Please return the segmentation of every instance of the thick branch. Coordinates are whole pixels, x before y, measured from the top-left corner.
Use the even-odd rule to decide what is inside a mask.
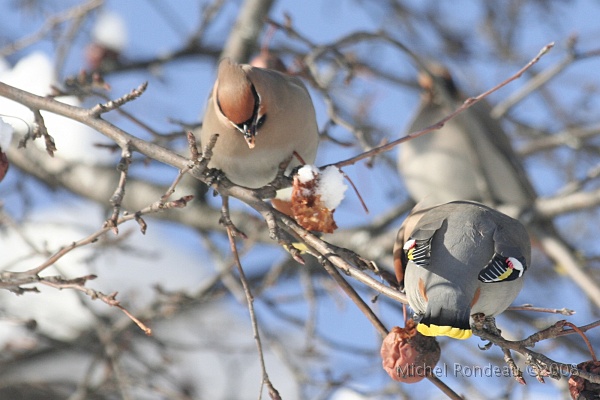
[[[228,57],[237,62],[247,62],[252,54],[258,51],[258,39],[274,0],[245,0],[232,31],[222,53],[223,58]]]

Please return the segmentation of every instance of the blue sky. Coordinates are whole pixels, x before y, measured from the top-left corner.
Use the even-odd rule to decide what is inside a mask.
[[[539,63],[538,70],[553,64],[565,56],[565,42],[570,34],[579,34],[581,49],[595,49],[600,31],[598,20],[600,4],[596,1],[554,2],[553,13],[546,15],[527,13],[514,42],[523,58],[509,63],[494,62],[493,55],[486,52],[488,40],[480,24],[482,13],[480,2],[466,1],[439,4],[448,16],[446,23],[449,28],[469,34],[469,49],[475,54],[464,63],[459,59],[445,59],[462,87],[471,94],[490,88],[516,71],[549,42],[556,41],[556,48]],[[127,105],[127,110],[158,130],[166,132],[177,129],[170,119],[192,122],[199,121],[215,74],[215,60],[203,57],[194,57],[151,70],[115,74],[109,77],[112,97],[118,97],[145,81],[149,82],[148,90],[141,98]],[[145,58],[173,50],[197,24],[200,14],[197,0],[180,0],[169,10],[167,3],[149,0],[123,1],[106,1],[106,8],[121,15],[125,20],[129,36],[123,55],[125,59]],[[318,44],[326,44],[356,30],[375,31],[383,26],[394,35],[400,35],[406,28],[379,5],[357,0],[307,1],[284,0],[276,3],[271,13],[273,19],[282,21],[285,12],[291,16],[296,29]],[[367,76],[358,76],[350,87],[338,86],[335,98],[352,109],[368,99],[369,118],[385,129],[386,137],[391,140],[401,136],[418,103],[419,95],[415,90],[388,84]],[[401,180],[393,168],[380,164],[373,171],[361,163],[346,169],[365,198],[371,211],[368,215],[363,212],[355,196],[348,190],[345,203],[336,212],[336,219],[341,228],[368,223],[390,207],[406,198]],[[347,344],[359,343],[378,350],[378,337],[371,326],[352,304],[343,302],[341,294],[332,289],[332,295],[318,304],[319,333]],[[562,280],[532,285],[521,294],[517,303],[529,302],[550,307],[567,307],[579,311],[569,321],[579,324],[590,323],[597,311],[579,297],[577,288]],[[406,79],[414,78],[415,68],[404,54],[388,46],[375,44],[357,46],[352,49],[360,58],[376,60],[383,69]],[[561,100],[576,102],[580,95],[582,79],[594,82],[594,71],[600,70],[600,62],[597,58],[572,65],[553,82],[551,89],[559,88]],[[365,370],[364,376],[355,373],[356,381],[349,386],[359,388],[388,385],[390,380],[371,361],[342,351],[331,355],[334,366]],[[574,155],[566,151],[563,160],[535,157],[526,162],[537,189],[544,195],[551,195],[565,183],[552,167]],[[15,39],[35,31],[42,19],[16,11],[6,2],[0,6],[0,36]],[[186,245],[191,258],[207,261],[207,256],[194,231],[152,220],[150,230],[178,238],[178,245]],[[224,11],[206,33],[204,43],[218,46],[224,42],[240,1],[228,1]],[[558,123],[540,111],[539,97],[531,96],[514,113],[524,120],[543,126]],[[35,209],[52,210],[63,202],[78,204],[77,200],[64,193],[51,193],[29,182],[39,196],[31,201]],[[407,44],[429,57],[436,57],[439,40],[424,26],[417,26],[418,31]],[[243,261],[246,268],[267,268],[286,257],[284,252],[259,249],[249,253]],[[319,150],[317,165],[335,162],[361,152],[357,146],[344,149],[326,142]],[[80,35],[68,56],[64,74],[71,75],[83,68],[83,50],[87,35]],[[556,394],[552,382],[542,386],[530,378],[528,388],[516,390],[511,398],[533,398]],[[154,164],[149,167],[137,168],[135,173],[167,183],[177,174],[172,168]],[[451,355],[461,355],[467,359],[477,352],[478,339],[474,338],[462,343],[441,341]],[[300,282],[288,282],[268,290],[267,297],[274,299],[292,292],[301,294],[304,288]],[[385,304],[373,306],[389,328],[401,321],[398,310]],[[50,42],[45,41],[8,57],[12,65],[33,50],[42,50],[52,59],[55,50]],[[19,217],[24,210],[14,193],[6,193],[0,185],[0,195],[8,211]],[[588,250],[598,254],[594,227],[590,231],[575,233]],[[134,135],[148,137],[140,128],[118,116],[110,115],[111,120]],[[493,102],[501,101],[527,81],[522,78],[490,97]],[[287,326],[277,317],[271,316],[258,301],[259,316],[267,326]],[[312,91],[320,127],[327,119],[324,104],[318,93]],[[425,392],[432,396],[440,393],[425,381],[406,389],[410,393]],[[580,120],[598,113],[598,96],[586,108],[577,109]],[[505,383],[502,379],[483,378],[474,384],[479,389]],[[169,262],[159,256],[156,261],[145,266],[157,274]],[[571,361],[570,352],[552,349],[551,356],[566,363]],[[338,140],[351,140],[351,135],[339,126],[330,131]],[[273,38],[273,47],[293,43],[281,31]],[[246,318],[246,307],[228,303],[232,313],[241,319]],[[308,312],[304,304],[295,304],[285,308],[301,316]],[[197,263],[191,262],[177,274],[199,268]],[[408,6],[417,8],[430,2],[409,1]],[[565,224],[578,225],[575,216],[563,219]],[[459,380],[449,378],[448,383],[455,388],[461,388]],[[213,265],[205,261],[200,267],[212,272]],[[200,282],[204,275],[195,271],[193,282]],[[95,211],[97,223],[101,221],[100,211]],[[556,321],[558,317],[549,315],[547,321]],[[559,131],[564,127],[552,125],[552,130]],[[529,335],[516,327],[511,331]],[[598,334],[592,333],[592,338],[598,343]],[[74,1],[56,2],[62,4],[74,4]],[[101,282],[110,288],[111,280]],[[578,166],[583,174],[586,164]],[[169,277],[156,275],[161,281]],[[395,159],[395,150],[389,157]]]

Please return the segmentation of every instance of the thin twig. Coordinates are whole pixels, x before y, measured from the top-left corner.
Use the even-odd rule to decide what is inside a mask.
[[[278,214],[283,225],[310,247],[327,259],[341,271],[377,291],[401,303],[407,303],[407,299],[405,295],[394,289],[379,282],[358,268],[352,265],[335,252],[338,250],[316,236],[305,230],[298,225],[288,217],[282,214]]]
[[[0,273],[0,287],[6,288],[11,287],[18,287],[22,285],[38,282],[41,278],[37,275],[57,262],[61,258],[75,249],[92,243],[107,232],[113,228],[106,226],[86,237],[61,248],[50,256],[42,263],[38,266],[27,271],[19,272],[4,271]],[[165,203],[158,201],[133,214],[125,214],[117,220],[116,224],[119,225],[131,220],[135,220],[142,215],[153,213],[172,208],[180,208],[186,205],[190,198],[185,196],[180,199]]]
[[[45,138],[44,139],[46,151],[52,158],[57,150],[53,137],[49,133],[47,129],[45,124],[44,119],[39,110],[33,108],[32,110],[34,117],[34,124],[33,129],[28,131],[28,132],[19,143],[19,147],[25,147],[28,140],[32,138],[34,140],[41,137]]]
[[[197,142],[195,136],[192,131],[186,131],[186,137],[188,145],[188,149],[190,150],[190,158],[193,163],[197,163],[202,155],[198,149]],[[207,152],[213,148],[216,143],[218,136],[214,137],[214,143],[212,136],[210,141],[213,145],[207,148]]]
[[[559,314],[568,316],[573,315],[577,312],[573,310],[565,308],[559,309],[550,308],[536,307],[530,304],[524,304],[520,306],[512,306],[506,309],[509,311],[528,311],[548,313]]]
[[[202,3],[201,7],[201,12],[200,21],[196,24],[197,26],[196,31],[192,33],[192,34],[188,40],[188,43],[192,46],[196,43],[201,41],[207,28],[208,28],[209,24],[215,17],[219,12],[223,6],[226,0],[213,0],[213,2],[209,4]]]
[[[144,93],[148,86],[148,82],[144,82],[136,88],[131,90],[130,92],[117,99],[109,101],[103,104],[98,104],[89,111],[95,116],[99,116],[102,114],[109,112],[118,108],[129,102],[134,100],[141,96]]]
[[[519,353],[526,357],[526,363],[532,367],[536,374],[536,378],[542,383],[545,376],[549,376],[553,378],[559,379],[561,375],[570,374],[573,376],[579,376],[593,383],[600,383],[600,376],[575,368],[570,364],[561,363],[553,360],[540,353],[535,352],[528,348],[533,346],[540,341],[558,337],[568,333],[576,333],[584,331],[586,327],[578,327],[578,330],[564,330],[564,326],[571,326],[568,322],[563,320],[557,322],[553,325],[545,329],[531,335],[525,339],[518,341],[509,341],[500,336],[486,330],[473,326],[473,334],[502,348],[510,349]]]
[[[103,346],[117,387],[123,400],[133,400],[130,391],[132,384],[127,373],[124,372],[119,360],[121,352],[115,342],[112,329],[103,324],[97,324],[95,328],[99,339]]]
[[[253,304],[254,300],[244,271],[242,267],[234,237],[235,235],[231,226],[226,226],[230,247],[240,278],[245,294],[253,331],[254,336],[259,356],[259,360],[262,372],[261,389],[261,393],[263,385],[266,385],[272,399],[280,399],[279,393],[275,388],[269,378],[267,373],[266,366],[258,324]]]
[[[446,384],[438,377],[432,374],[428,374],[427,379],[432,383],[449,398],[455,400],[464,400],[464,398],[455,392]]]
[[[501,103],[495,106],[490,113],[491,117],[498,119],[505,115],[509,110],[524,99],[530,94],[537,90],[563,71],[575,61],[580,58],[575,50],[577,38],[574,35],[567,40],[567,53],[565,57],[556,64],[537,74],[524,85],[507,98]]]
[[[161,198],[161,201],[167,201],[170,197],[175,191],[177,186],[181,180],[187,173],[191,168],[188,167],[178,171],[177,177],[175,179],[169,187],[166,192]],[[190,195],[192,198],[194,197]]]
[[[599,320],[592,323],[585,325],[577,327],[580,331],[585,332],[589,330],[600,326],[600,320]],[[558,337],[570,334],[576,333],[575,331],[571,330],[565,330],[557,333],[557,337]]]
[[[483,329],[501,338],[501,331],[497,328],[494,317],[487,317],[482,314],[476,314],[472,316],[477,329]],[[509,367],[514,378],[519,384],[525,385],[526,381],[524,380],[522,371],[518,367],[509,349],[505,347],[500,346],[504,356],[504,360]],[[479,348],[483,350],[488,350],[492,346],[492,342],[487,343],[489,344]]]
[[[523,73],[540,60],[554,45],[554,43],[550,43],[543,47],[537,55],[522,68],[506,80],[477,96],[466,99],[462,105],[454,111],[436,123],[424,129],[412,133],[383,145],[362,153],[358,155],[342,161],[331,164],[340,168],[348,165],[352,165],[361,160],[372,157],[376,155],[389,150],[402,143],[443,127],[445,123],[481,100],[515,80],[521,77]]]
[[[127,111],[120,107],[116,107],[114,110],[121,115],[150,134],[156,142],[160,143],[164,143],[165,140],[168,140],[175,136],[179,137],[182,133],[166,135],[160,133],[142,120],[131,113]],[[101,92],[97,90],[93,90],[90,94],[98,97],[105,100],[109,104],[111,101],[110,97]],[[96,75],[92,75],[95,77]]]
[[[0,49],[0,57],[4,57],[38,42],[42,39],[57,26],[67,21],[80,18],[97,8],[103,5],[104,0],[92,0],[73,7],[59,14],[57,14],[46,19],[44,25],[36,32],[17,41],[7,45]]]
[[[376,329],[383,338],[388,335],[388,330],[355,290],[342,276],[338,270],[334,267],[328,259],[325,256],[321,258],[320,262],[323,267],[338,285],[355,304],[357,307],[366,317]]]
[[[569,322],[566,322],[564,326],[568,326],[581,336],[587,346],[593,361],[597,361],[596,355],[594,350],[589,340],[585,334],[580,328],[573,324]]]
[[[571,126],[564,128],[564,130],[551,134],[540,135],[525,144],[517,151],[520,156],[527,156],[537,152],[552,149],[561,146],[566,146],[576,150],[581,149],[585,144],[587,140],[594,138],[600,135],[600,124],[594,123],[587,126]]]
[[[238,236],[244,239],[247,239],[247,235],[242,231],[237,228],[232,221],[230,217],[229,208],[229,196],[221,195],[222,200],[221,217],[220,221],[233,236]]]
[[[98,299],[109,305],[119,309],[143,331],[147,335],[152,335],[152,330],[148,327],[140,320],[128,311],[116,298],[117,293],[106,294],[89,288],[84,286],[87,280],[96,279],[95,275],[86,276],[68,280],[58,276],[44,277],[39,278],[39,282],[45,285],[59,289],[65,289],[67,288],[77,290],[84,293],[93,300]]]
[[[113,208],[113,212],[110,218],[106,221],[104,225],[112,229],[114,234],[118,234],[118,230],[117,223],[121,209],[121,205],[125,194],[125,188],[127,180],[129,165],[131,164],[132,154],[129,148],[129,144],[128,144],[122,148],[122,153],[121,158],[117,166],[117,169],[120,173],[118,185],[109,201]]]
[[[200,231],[200,235],[204,245],[210,254],[211,254],[215,264],[215,268],[219,274],[214,278],[221,281],[223,286],[228,289],[235,299],[242,305],[245,301],[245,296],[243,292],[243,289],[237,278],[232,272],[235,262],[229,259],[226,259],[217,245],[213,242],[213,238],[206,233]]]

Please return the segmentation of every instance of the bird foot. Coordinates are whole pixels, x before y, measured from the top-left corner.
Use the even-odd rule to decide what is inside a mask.
[[[282,246],[292,257],[295,261],[302,265],[305,265],[305,261],[300,254],[310,252],[307,246],[303,243],[293,238],[279,227],[275,226],[274,229],[270,229],[270,237]]]
[[[207,186],[211,186],[215,183],[217,183],[226,178],[226,176],[224,172],[218,169],[212,168],[206,170],[204,174],[207,180],[206,181]]]
[[[295,261],[302,265],[305,265],[305,260],[300,256],[303,252],[302,250],[298,248],[298,244],[296,243],[283,243],[282,245],[286,251],[290,254]]]
[[[477,330],[483,330],[496,336],[501,337],[501,331],[497,327],[495,323],[495,318],[490,316],[486,316],[482,313],[478,313],[471,315],[473,320],[473,328]],[[482,350],[489,350],[493,345],[492,341],[487,341],[489,342],[482,346],[477,346]]]
[[[336,246],[332,244],[328,244],[331,248],[335,249],[335,253],[345,259],[353,262],[356,266],[358,268],[362,270],[368,270],[376,272],[379,271],[377,267],[373,262],[366,259],[362,257],[353,251],[342,247]]]

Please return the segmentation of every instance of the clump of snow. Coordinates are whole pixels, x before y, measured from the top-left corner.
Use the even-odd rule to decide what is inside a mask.
[[[11,67],[9,63],[2,57],[0,57],[0,74],[10,69]]]
[[[110,143],[108,139],[91,128],[74,120],[51,113],[42,112],[46,126],[50,135],[54,138],[57,149],[55,156],[71,162],[89,165],[105,165],[116,161],[117,155],[106,148],[96,146],[97,144]],[[56,98],[56,100],[73,106],[80,107],[82,103],[74,96]],[[45,143],[41,140],[34,141],[41,149],[45,150]]]
[[[320,196],[320,200],[327,209],[332,210],[338,207],[341,202],[344,198],[344,194],[348,187],[344,182],[344,175],[336,166],[330,166],[321,171],[314,165],[305,165],[297,171],[297,179],[301,184],[305,184],[313,180],[318,179],[314,194]],[[303,193],[307,197],[310,193]]]
[[[297,175],[299,182],[304,184],[314,179],[319,173],[318,168],[313,165],[305,165],[299,169],[297,173]]]
[[[321,172],[317,189],[316,194],[320,195],[321,200],[328,209],[332,210],[336,209],[344,198],[344,194],[348,187],[344,182],[344,175],[336,166],[330,166],[321,171]]]
[[[281,189],[276,192],[276,196],[275,198],[282,201],[291,201],[292,195],[292,187],[287,188]]]
[[[127,43],[127,31],[125,23],[123,19],[119,14],[112,12],[103,12],[98,18],[92,32],[93,41],[113,51],[119,52],[123,51]]]
[[[0,116],[0,150],[2,151],[6,151],[10,145],[13,133],[13,128],[10,124],[6,123]]]
[[[106,149],[95,146],[96,143],[107,143],[106,138],[89,127],[78,122],[52,113],[41,111],[48,132],[54,139],[58,150],[54,156],[73,162],[80,162],[90,165],[113,163],[116,156]],[[51,93],[51,86],[56,84],[54,67],[49,57],[42,52],[34,52],[20,59],[13,68],[0,72],[0,81],[28,92],[41,96],[45,96]],[[16,102],[0,97],[0,109],[2,114],[13,118],[5,118],[5,122],[12,125],[15,134],[23,135],[33,128],[34,120],[32,112],[26,107]],[[64,103],[75,106],[81,106],[81,102],[74,96],[55,98]],[[45,144],[43,140],[37,140],[34,142],[40,149],[45,150]]]
[[[39,96],[44,96],[50,93],[50,85],[55,81],[54,70],[51,60],[42,51],[36,51],[20,59],[12,69],[6,69],[2,75],[2,81],[10,85],[19,87],[21,89],[30,92]]]
[[[167,291],[181,290],[190,291],[196,290],[213,272],[210,268],[199,268],[195,263],[202,251],[181,245],[181,238],[171,239],[170,228],[157,223],[143,235],[139,232],[121,238],[125,247],[134,251],[124,251],[123,248],[93,244],[73,250],[61,258],[59,262],[43,271],[42,276],[60,275],[68,279],[93,274],[99,277],[87,284],[90,288],[106,293],[119,292],[118,300],[127,299],[139,309],[147,307],[156,296],[155,286],[159,284]],[[33,253],[32,248],[45,249],[53,252],[96,231],[105,218],[103,208],[91,202],[68,201],[55,207],[50,207],[35,211],[28,215],[27,221],[20,224],[17,230],[9,227],[0,231],[0,272],[7,270],[19,272],[28,270],[46,261],[48,256]],[[42,285],[36,285],[42,293],[26,293],[20,297],[6,290],[0,290],[0,301],[3,317],[0,321],[0,349],[4,345],[2,338],[7,325],[7,316],[20,320],[34,319],[40,332],[59,340],[72,340],[95,323],[94,312],[117,314],[116,310],[103,302],[90,300],[87,296],[80,296],[77,291],[69,289],[60,290]]]
[[[342,387],[334,392],[333,397],[332,395],[331,400],[369,400],[373,397],[368,397],[361,394],[351,389]]]
[[[53,67],[48,57],[43,52],[33,52],[18,61],[16,65],[12,68],[8,68],[0,72],[0,81],[23,90],[39,96],[45,96],[50,93],[50,86],[54,80],[53,71]],[[3,115],[14,117],[6,120],[17,132],[22,134],[27,132],[27,125],[32,126],[33,122],[33,117],[32,113],[29,109],[22,105],[13,101],[0,97],[0,109]]]

